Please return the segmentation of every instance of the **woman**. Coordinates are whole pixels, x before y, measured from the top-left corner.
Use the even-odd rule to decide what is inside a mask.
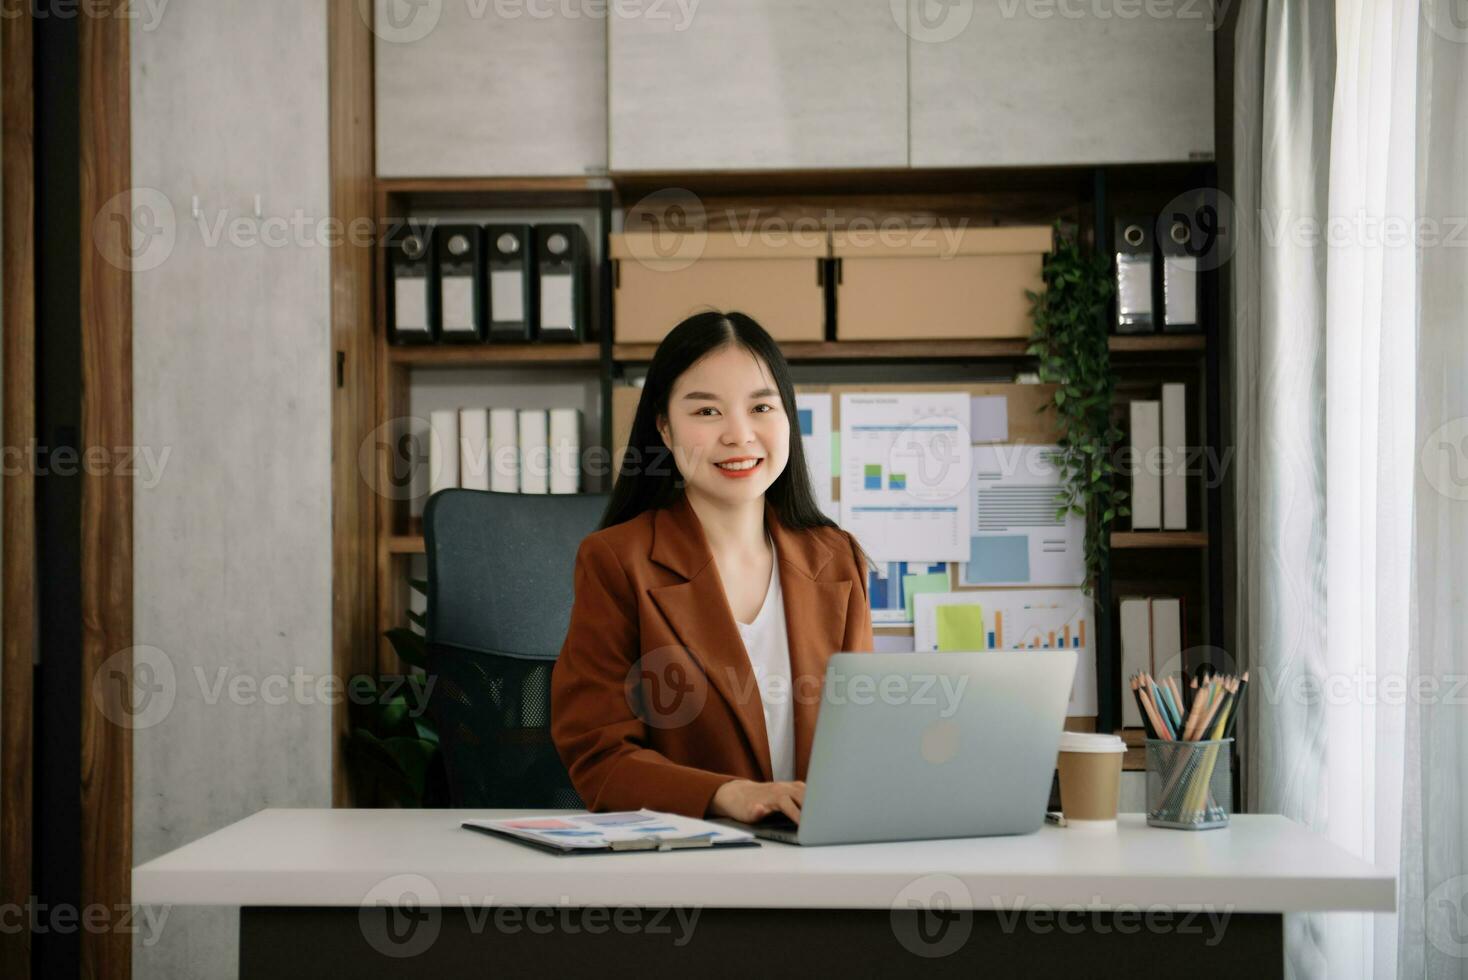
[[[649,370],[620,472],[600,529],[583,540],[575,564],[572,620],[552,678],[551,735],[576,789],[592,810],[650,809],[752,822],[779,811],[797,822],[826,663],[832,652],[872,650],[866,557],[855,541],[820,512],[810,491],[788,366],[773,339],[743,313],[693,315],[675,328],[658,347]]]

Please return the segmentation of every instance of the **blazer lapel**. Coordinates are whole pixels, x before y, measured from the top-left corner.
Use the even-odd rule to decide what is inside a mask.
[[[767,505],[767,524],[771,530],[781,562],[781,586],[784,598],[792,677],[791,695],[794,699],[795,756],[794,769],[796,779],[805,779],[822,693],[827,660],[832,653],[839,652],[844,636],[851,583],[845,580],[821,582],[816,578],[833,555],[813,534],[790,531],[782,526],[772,508]]]
[[[681,583],[649,590],[654,602],[739,720],[741,733],[765,781],[774,779],[760,691],[699,520],[683,496],[677,502],[655,514],[652,559],[687,579]],[[803,779],[807,770],[828,658],[843,642],[851,585],[849,581],[818,582],[818,576],[833,556],[815,535],[784,528],[771,505],[766,504],[766,524],[775,543],[780,569],[792,682],[788,695],[794,699],[795,779]]]
[[[740,724],[742,736],[765,781],[773,779],[761,694],[702,528],[685,497],[655,514],[652,559],[686,578],[687,582],[648,590],[680,641],[702,668],[712,685],[732,708]]]

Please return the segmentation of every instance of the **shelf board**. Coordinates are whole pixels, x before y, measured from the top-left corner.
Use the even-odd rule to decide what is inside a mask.
[[[544,177],[522,176],[518,177],[437,177],[377,178],[375,183],[379,192],[416,194],[427,193],[533,193],[592,192],[612,189],[611,181],[604,177]]]
[[[975,339],[799,342],[781,342],[781,349],[789,361],[908,360],[1025,359],[1031,357],[1026,352],[1030,341],[1026,338],[973,338]],[[1110,336],[1108,348],[1116,353],[1199,351],[1206,349],[1206,340],[1202,334]],[[657,343],[618,343],[613,346],[613,360],[626,363],[644,363],[651,360],[657,347]]]
[[[386,549],[389,554],[424,554],[426,549],[423,535],[394,535],[386,537]]]
[[[564,344],[487,344],[388,345],[389,360],[394,363],[420,366],[445,367],[510,364],[517,365],[566,365],[570,364],[593,365],[600,364],[601,346],[596,343]]]
[[[779,345],[789,361],[912,360],[996,358],[1024,358],[1028,341],[1022,338],[998,339],[887,341],[784,342]],[[658,345],[654,343],[620,343],[613,346],[613,359],[623,362],[650,362]]]
[[[1130,531],[1128,532],[1112,532],[1111,537],[1111,549],[1176,548],[1205,548],[1209,545],[1207,532],[1181,531]]]
[[[1178,334],[1109,335],[1108,347],[1111,352],[1189,351],[1202,351],[1206,349],[1206,336],[1201,333]]]

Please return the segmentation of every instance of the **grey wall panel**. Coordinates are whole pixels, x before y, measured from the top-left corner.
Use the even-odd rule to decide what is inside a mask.
[[[288,683],[294,676],[321,677],[331,672],[330,347],[328,253],[319,236],[329,213],[325,4],[292,0],[216,0],[206,4],[171,4],[154,27],[132,24],[132,153],[135,227],[161,229],[163,237],[140,252],[134,275],[134,427],[141,454],[134,499],[135,662],[149,665],[137,680],[156,689],[134,732],[134,859],[145,861],[268,806],[330,806],[331,704]],[[236,974],[236,916],[232,909],[171,909],[160,937],[137,936],[134,963],[138,977],[227,977]],[[264,220],[253,217],[258,194]]]
[[[609,49],[611,164],[613,171],[662,170],[727,170],[903,166],[907,164],[906,38],[888,0],[701,0],[682,18],[671,3],[666,17],[613,17],[610,24]]]
[[[914,167],[1089,164],[1187,160],[1213,151],[1213,32],[1208,21],[1211,5],[1201,0],[1149,3],[1138,0],[976,0],[949,8],[952,21],[914,28],[910,47],[911,154]]]
[[[438,0],[418,5],[377,0],[375,54],[377,169],[380,176],[581,175],[606,171],[606,18],[593,3],[560,3],[532,0],[505,3],[494,0]]]

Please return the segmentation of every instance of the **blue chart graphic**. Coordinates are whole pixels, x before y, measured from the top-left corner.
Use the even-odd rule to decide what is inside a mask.
[[[879,564],[876,569],[868,573],[868,587],[873,623],[892,624],[911,622],[907,614],[908,599],[906,581],[911,576],[941,575],[948,576],[948,565],[944,563],[890,562]]]

